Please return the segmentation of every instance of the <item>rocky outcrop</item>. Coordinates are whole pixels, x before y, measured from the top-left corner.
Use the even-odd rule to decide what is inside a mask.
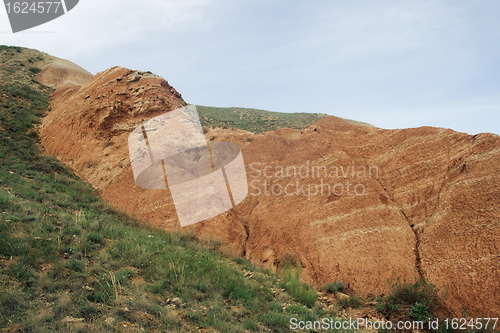
[[[386,280],[394,274],[411,279],[415,275],[425,277],[443,290],[448,287],[447,307],[455,315],[462,314],[462,304],[470,313],[499,316],[500,311],[499,290],[500,242],[500,194],[500,137],[491,133],[472,136],[446,129],[424,128],[397,130],[375,129],[350,125],[331,116],[301,131],[281,130],[255,137],[251,144],[244,149],[244,157],[249,166],[249,179],[261,188],[266,184],[268,191],[249,199],[251,207],[241,213],[248,216],[249,239],[246,244],[247,256],[255,261],[278,263],[290,254],[296,254],[304,267],[310,280],[320,284],[340,278],[348,282],[351,288],[364,295],[387,290]],[[272,173],[281,169],[276,166],[303,166],[302,175],[287,177]],[[287,186],[292,195],[274,196]],[[324,176],[324,166],[333,171],[332,178]],[[333,187],[330,194],[326,186],[320,187],[328,181]],[[257,189],[251,187],[251,193],[259,193]],[[269,166],[267,176],[262,173]]]
[[[302,265],[304,278],[317,286],[342,278],[356,292],[362,295],[388,292],[387,278],[421,276],[449,291],[446,307],[454,315],[462,315],[462,304],[473,315],[500,316],[500,272],[500,210],[500,137],[493,134],[468,135],[445,129],[427,127],[401,130],[388,130],[351,124],[337,117],[327,117],[301,130],[281,129],[256,135],[240,130],[211,129],[206,135],[208,141],[227,141],[239,144],[242,149],[250,187],[248,197],[233,210],[195,225],[196,233],[225,239],[236,254],[245,256],[256,263],[276,269],[289,261]],[[127,211],[143,221],[168,230],[179,228],[173,202],[167,190],[144,190],[135,185],[128,155],[127,139],[130,132],[144,121],[162,113],[186,105],[180,95],[164,80],[152,74],[115,67],[100,73],[83,87],[69,87],[57,90],[51,101],[52,110],[41,126],[42,144],[49,153],[55,155],[98,190],[103,198],[118,208]]]

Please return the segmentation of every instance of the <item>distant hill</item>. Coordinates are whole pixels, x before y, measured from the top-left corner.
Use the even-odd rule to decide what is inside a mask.
[[[279,128],[284,128],[301,129],[316,122],[329,115],[317,113],[288,113],[267,111],[258,109],[235,107],[213,107],[196,105],[202,126],[211,127],[225,127],[242,129],[254,133],[260,133],[275,130]],[[363,126],[373,127],[372,125],[347,119],[343,119],[352,124]]]
[[[283,127],[295,129],[301,129],[306,126],[311,124],[328,115],[325,114],[311,113],[288,113],[274,112],[250,108],[230,107],[214,107],[202,106],[196,105],[200,117],[201,125],[208,127],[231,127],[245,130],[250,132],[259,133],[276,130]]]

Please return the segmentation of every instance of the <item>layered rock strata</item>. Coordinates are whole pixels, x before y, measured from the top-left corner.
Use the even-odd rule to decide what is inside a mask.
[[[355,125],[335,117],[327,117],[301,130],[281,129],[256,135],[242,130],[212,129],[206,134],[207,141],[225,141],[239,144],[242,149],[249,185],[249,195],[237,208],[193,226],[198,235],[223,238],[236,254],[244,256],[258,264],[276,269],[288,262],[302,265],[304,279],[318,286],[341,278],[360,296],[388,292],[387,279],[423,277],[449,291],[445,306],[450,314],[461,315],[463,305],[471,315],[500,316],[500,187],[500,136],[486,133],[473,136],[446,129],[425,127],[412,129],[390,130]],[[58,89],[50,101],[52,109],[41,125],[42,143],[48,153],[55,155],[97,190],[105,200],[145,222],[167,230],[180,228],[169,190],[145,190],[136,186],[131,170],[127,144],[128,134],[142,122],[185,105],[181,95],[163,79],[152,74],[115,67],[98,74],[83,86],[71,86]]]

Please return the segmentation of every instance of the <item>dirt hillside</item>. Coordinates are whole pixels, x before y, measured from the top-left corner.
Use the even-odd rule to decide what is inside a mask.
[[[36,78],[39,82],[56,89],[72,86],[81,86],[93,79],[93,74],[92,74],[79,66],[67,60],[53,57],[50,57],[43,67],[41,72],[37,74]]]
[[[194,226],[197,234],[224,238],[235,251],[256,263],[276,269],[289,260],[302,265],[304,279],[318,286],[341,278],[360,296],[388,292],[388,278],[421,276],[443,288],[450,287],[446,305],[451,314],[462,315],[463,305],[469,313],[484,316],[500,316],[500,221],[500,136],[491,134],[468,135],[447,129],[425,127],[413,129],[389,130],[355,125],[335,117],[327,117],[301,130],[281,129],[256,135],[241,130],[211,129],[206,135],[207,141],[227,141],[239,144],[243,152],[249,185],[249,196],[235,209]],[[42,144],[49,153],[55,155],[98,190],[106,201],[144,221],[168,230],[179,228],[172,199],[166,190],[144,190],[135,185],[128,154],[127,135],[145,120],[185,105],[181,95],[163,79],[153,74],[115,67],[98,74],[83,86],[68,86],[57,90],[51,101],[52,110],[44,120],[41,128]]]

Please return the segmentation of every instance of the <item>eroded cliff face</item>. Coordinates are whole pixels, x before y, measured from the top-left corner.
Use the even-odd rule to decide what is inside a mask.
[[[225,141],[239,144],[243,152],[249,185],[249,196],[233,210],[195,225],[196,234],[223,238],[238,255],[243,255],[258,264],[276,268],[291,260],[302,265],[304,278],[317,286],[343,278],[360,295],[388,292],[387,278],[421,276],[443,288],[450,286],[446,306],[454,315],[461,315],[463,304],[471,314],[500,316],[500,194],[500,137],[492,134],[469,135],[446,129],[424,127],[415,129],[389,130],[354,125],[335,117],[327,117],[301,131],[282,129],[257,135],[239,130],[211,129],[206,135],[207,141]],[[144,190],[135,185],[128,155],[127,135],[143,122],[158,115],[185,105],[179,93],[164,80],[152,74],[114,67],[97,75],[82,87],[72,86],[57,90],[51,101],[52,110],[41,125],[42,144],[49,153],[57,156],[78,175],[92,184],[106,201],[148,223],[167,230],[180,229],[172,199],[166,190]]]
[[[267,176],[279,165],[300,167],[310,164],[309,170],[316,170],[316,176],[268,177],[261,175],[254,184],[268,183],[268,193],[250,198],[249,209],[239,208],[242,216],[248,216],[249,239],[246,244],[246,255],[256,261],[280,262],[287,253],[296,253],[311,281],[322,283],[342,277],[355,290],[363,294],[387,290],[386,280],[394,274],[411,279],[414,275],[425,277],[443,290],[448,286],[449,290],[446,306],[456,315],[462,314],[462,304],[472,313],[494,315],[500,314],[499,290],[500,201],[500,136],[491,134],[469,135],[446,129],[424,128],[397,130],[374,129],[350,125],[332,117],[323,119],[302,131],[280,130],[258,136],[243,150],[246,163],[261,162],[253,165],[262,171],[269,165]],[[323,166],[330,170],[340,170],[338,177],[325,178]],[[290,195],[273,196],[272,190],[286,189],[287,184]],[[332,194],[328,195],[326,186],[321,194],[322,181],[333,184]],[[250,176],[260,174],[250,167],[248,171]],[[302,194],[300,184],[306,184]],[[351,185],[348,193],[348,180]]]

